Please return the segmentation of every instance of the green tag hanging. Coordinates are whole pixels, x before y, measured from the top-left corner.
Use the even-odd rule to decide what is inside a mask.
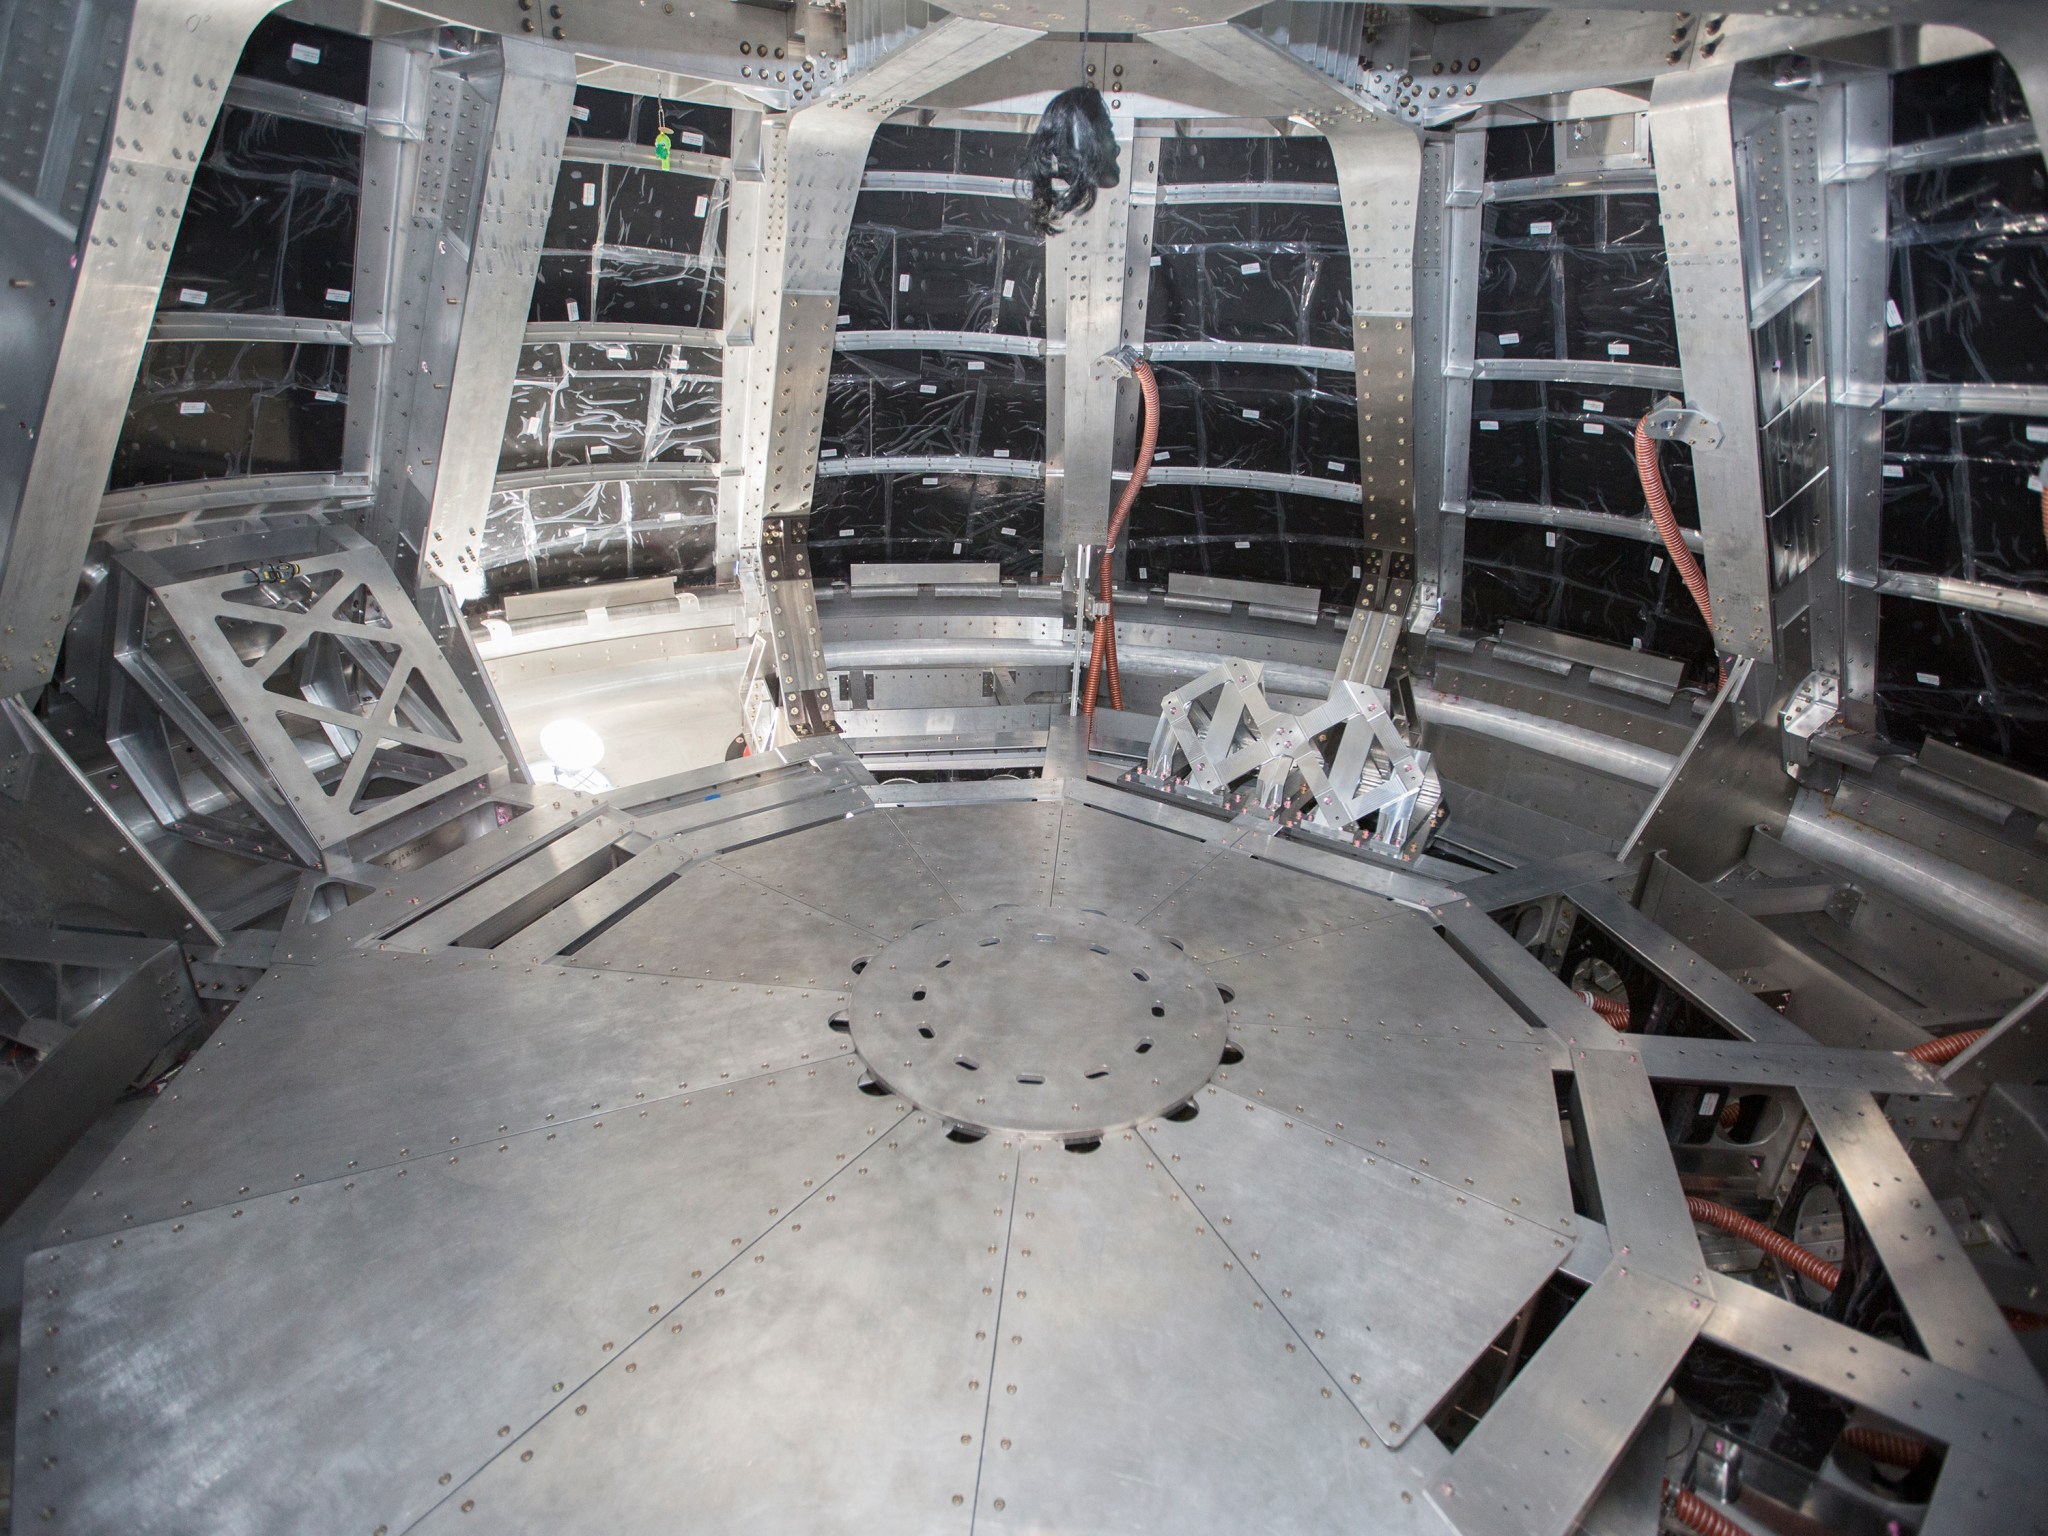
[[[656,159],[661,169],[670,169],[671,147],[671,131],[664,125],[657,129],[653,148]]]

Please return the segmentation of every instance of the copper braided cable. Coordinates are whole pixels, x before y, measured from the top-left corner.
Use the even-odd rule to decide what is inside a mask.
[[[1610,997],[1583,990],[1578,993],[1580,999],[1614,1029],[1618,1031],[1628,1031],[1632,1022],[1632,1010],[1625,997]]]
[[[1908,1058],[1925,1065],[1938,1065],[1948,1062],[1968,1049],[1987,1033],[1986,1028],[1961,1031],[1926,1041],[1904,1052]]]
[[[1916,1468],[1925,1458],[1931,1449],[1928,1443],[1913,1436],[1868,1425],[1852,1424],[1842,1430],[1839,1441],[1880,1462],[1907,1469]]]
[[[1141,392],[1141,438],[1131,476],[1111,516],[1100,560],[1101,613],[1097,616],[1083,702],[1083,716],[1092,720],[1103,675],[1107,671],[1110,706],[1119,710],[1122,705],[1120,671],[1116,660],[1114,630],[1113,554],[1147,475],[1157,443],[1159,412],[1159,392],[1154,370],[1140,357],[1131,364]]]
[[[1671,1513],[1678,1520],[1701,1536],[1752,1536],[1749,1531],[1686,1489],[1672,1490],[1668,1482],[1664,1486],[1664,1493],[1670,1500]]]
[[[1687,1197],[1687,1206],[1692,1219],[1719,1228],[1762,1250],[1826,1290],[1832,1291],[1840,1284],[1841,1270],[1782,1234],[1753,1219],[1720,1204],[1698,1197]]]
[[[1711,601],[1703,570],[1684,540],[1683,532],[1672,509],[1661,470],[1658,441],[1648,436],[1649,413],[1640,420],[1634,432],[1634,453],[1639,480],[1649,512],[1675,570],[1695,602],[1711,636],[1713,622]],[[1724,684],[1727,676],[1716,647],[1716,661]]]

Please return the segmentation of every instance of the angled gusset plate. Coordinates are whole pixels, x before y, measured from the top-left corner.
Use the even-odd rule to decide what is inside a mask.
[[[19,1497],[49,1514],[41,1527],[58,1532],[402,1530],[692,1294],[717,1288],[728,1270],[750,1267],[747,1246],[890,1130],[900,1112],[854,1091],[850,1073],[837,1067],[657,1102],[265,1197],[36,1254]]]
[[[446,1155],[482,1140],[780,1070],[823,1066],[848,1053],[847,1037],[828,1027],[843,993],[364,951],[348,960],[272,973],[196,1055],[61,1218],[74,1235],[104,1231],[394,1163]]]
[[[1192,957],[1205,962],[1265,946],[1386,921],[1400,910],[1390,900],[1234,853],[1213,860],[1144,919],[1143,926],[1178,939]]]
[[[681,870],[674,881],[579,948],[566,962],[577,966],[775,984],[839,988],[851,983],[853,961],[876,950],[883,941],[866,929],[831,916],[714,861],[698,861]]]
[[[876,811],[817,825],[719,856],[722,864],[834,917],[888,937],[896,937],[918,921],[956,909],[932,871],[920,859],[889,814]],[[858,870],[858,877],[849,881],[847,871]]]
[[[941,884],[963,910],[971,911],[1005,903],[1042,907],[1050,904],[1063,805],[1056,801],[1028,801],[1003,804],[945,805],[902,810],[893,814],[898,828]]]
[[[1041,1144],[1022,1155],[1023,1182],[1007,1272],[975,1529],[996,1532],[1401,1532],[1445,1530],[1428,1508],[1419,1473],[1379,1443],[1313,1350],[1322,1346],[1297,1321],[1203,1212],[1182,1167],[1147,1144],[1147,1137],[1116,1137],[1085,1157]],[[1198,1126],[1166,1125],[1176,1138]]]
[[[1539,1289],[1568,1252],[1569,1240],[1545,1227],[1329,1136],[1303,1122],[1212,1087],[1197,1096],[1193,1121],[1146,1123],[1144,1136],[1199,1211],[1216,1225],[1240,1264],[1331,1373],[1384,1443],[1401,1446]]]
[[[970,1146],[948,1142],[936,1120],[913,1114],[816,1188],[674,1313],[650,1318],[644,1336],[624,1339],[601,1373],[563,1395],[554,1411],[468,1482],[452,1488],[421,1531],[652,1533],[694,1529],[795,1536],[823,1533],[965,1533],[970,1528],[1016,1180],[1017,1152],[993,1135]],[[893,1108],[853,1096],[878,1115]]]
[[[1244,1060],[1218,1069],[1217,1084],[1369,1153],[1568,1236],[1577,1232],[1551,1069],[1541,1049],[1390,1033],[1367,1024],[1327,1029],[1249,1030],[1238,1036]]]

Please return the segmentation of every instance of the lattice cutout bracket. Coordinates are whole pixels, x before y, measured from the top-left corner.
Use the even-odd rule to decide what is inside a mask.
[[[504,755],[389,567],[371,545],[338,529],[327,533],[342,548],[298,559],[288,571],[235,569],[162,584],[155,594],[282,796],[320,847],[328,850],[506,764]]]
[[[1326,701],[1300,716],[1275,709],[1264,695],[1262,664],[1232,657],[1164,699],[1148,757],[1146,777],[1222,799],[1241,789],[1267,814],[1276,815],[1305,797],[1312,807],[1305,816],[1314,826],[1336,833],[1354,833],[1367,816],[1376,818],[1371,841],[1383,849],[1406,850],[1413,827],[1426,824],[1441,798],[1441,784],[1427,754],[1403,739],[1378,690],[1339,678]],[[1335,732],[1335,745],[1327,760],[1320,744]]]

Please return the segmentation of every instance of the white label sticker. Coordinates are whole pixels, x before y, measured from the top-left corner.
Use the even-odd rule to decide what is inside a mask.
[[[1936,687],[1940,686],[1940,679],[1937,675],[1918,671],[1915,675],[1917,681],[1925,686]]]
[[[685,448],[685,457],[691,459],[700,459],[704,457],[704,451],[700,448],[691,446]]]
[[[2026,488],[2030,491],[2037,493],[2041,492],[2045,486],[2041,476],[2037,474],[2029,477],[2026,483]]]
[[[608,344],[603,348],[605,357],[610,360],[628,360],[630,356],[630,351],[628,347],[622,344]]]
[[[1498,333],[1497,340],[1498,344],[1504,347],[1518,345],[1522,339],[1519,332]]]
[[[1616,357],[1624,357],[1630,354],[1631,348],[1628,342],[1608,342],[1606,349],[1609,356]]]
[[[1235,548],[1240,549],[1249,549],[1251,545],[1249,540],[1239,540],[1235,542]]]
[[[2048,425],[2036,424],[2028,424],[2025,428],[2025,437],[2028,442],[2048,443]]]
[[[934,384],[927,383],[919,385],[919,391],[921,395],[936,395],[938,392],[938,387]]]
[[[598,186],[593,180],[582,184],[581,189],[581,205],[587,207],[594,206],[597,196]]]
[[[997,459],[1009,459],[1012,455],[1011,450],[1005,449],[996,449],[992,451],[992,456]]]
[[[330,390],[315,390],[314,399],[320,402],[331,403],[338,402],[340,398],[338,392]]]
[[[701,195],[696,198],[694,209],[694,216],[701,219],[706,215],[708,208],[708,196]]]
[[[1015,294],[1015,279],[1005,279],[1002,290],[1002,295],[1005,300],[1012,299]]]
[[[839,314],[836,318],[836,327],[844,328],[850,325],[850,314]]]
[[[1528,234],[1532,236],[1539,235],[1548,235],[1553,233],[1554,225],[1552,221],[1532,221],[1528,227]]]
[[[1882,477],[1889,479],[1905,479],[1905,469],[1903,465],[1895,464],[1885,464],[1882,468]]]
[[[1603,435],[1606,429],[1604,424],[1596,422],[1584,422],[1581,430],[1588,435]]]
[[[922,477],[921,484],[925,486],[936,486],[939,482],[937,477]]]
[[[1156,267],[1162,265],[1162,258],[1157,255],[1153,255],[1149,261],[1149,266]]]
[[[1698,1113],[1702,1116],[1713,1115],[1720,1105],[1720,1095],[1718,1091],[1711,1090],[1702,1094]]]
[[[841,528],[838,532],[838,536],[844,538],[854,537],[856,534],[856,530],[851,528]]]
[[[970,372],[975,372],[984,371],[986,367],[985,361],[979,360],[971,360],[966,363],[966,370]]]
[[[897,286],[897,292],[908,292],[910,287],[910,276],[907,272],[899,274]]]
[[[592,456],[609,456],[612,450],[609,444],[593,444],[590,449]]]
[[[1554,530],[1546,530],[1545,537],[1546,547],[1555,547],[1557,540],[1557,536]]]
[[[662,514],[662,522],[677,522],[681,521],[683,517],[683,513],[679,511],[670,511]]]
[[[1499,424],[1498,420],[1482,419],[1477,423],[1479,431],[1488,432],[1499,431]]]
[[[587,106],[577,105],[572,107],[571,116],[575,121],[587,122],[590,117],[590,111]]]
[[[1604,400],[1583,399],[1581,405],[1582,411],[1589,414],[1599,414],[1604,412]]]
[[[1250,408],[1246,408],[1242,410],[1243,419],[1256,421],[1261,419],[1261,410]]]
[[[1013,527],[1001,527],[999,531],[1001,535],[1008,537],[1015,537],[1017,530]]]
[[[956,555],[962,553],[963,545],[961,541],[954,541],[952,548],[952,553]]]
[[[326,303],[345,304],[350,302],[352,295],[352,291],[348,289],[334,288],[328,288],[325,292]]]
[[[1653,555],[1650,560],[1650,568],[1653,573],[1661,572],[1664,566],[1664,561],[1661,556]]]
[[[1155,451],[1153,457],[1153,463],[1159,463],[1168,461],[1170,457],[1170,451],[1161,449]]]
[[[568,321],[575,322],[580,320],[580,307],[578,303],[571,301],[566,304],[566,317]]]
[[[1888,328],[1901,328],[1904,324],[1903,317],[1894,300],[1888,298],[1886,305],[1886,321]]]
[[[839,457],[840,450],[836,448],[825,448],[821,450],[821,458],[827,459]]]
[[[1326,468],[1333,473],[1340,474],[1345,473],[1345,467],[1340,461],[1326,461]]]
[[[180,415],[194,415],[206,413],[207,407],[204,402],[194,401],[180,402],[179,411]]]
[[[294,43],[290,49],[290,56],[293,61],[316,66],[320,62],[322,55],[321,49],[302,43]]]
[[[206,304],[208,296],[204,291],[190,288],[180,288],[178,296],[180,304],[202,306]]]
[[[705,143],[705,136],[699,131],[687,129],[676,130],[675,136],[678,141],[691,148],[702,148]]]
[[[1262,269],[1261,263],[1254,261],[1240,265],[1240,275],[1254,275],[1260,273]]]
[[[1138,570],[1138,575],[1140,580],[1148,579],[1149,573],[1148,568],[1141,566]]]
[[[1351,569],[1351,574],[1354,579],[1362,578],[1362,567],[1355,565]]]

